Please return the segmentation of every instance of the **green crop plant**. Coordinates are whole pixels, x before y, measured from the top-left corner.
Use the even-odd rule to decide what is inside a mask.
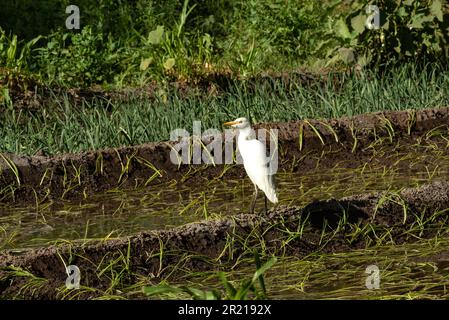
[[[273,257],[263,264],[261,263],[260,258],[256,252],[254,255],[254,259],[256,266],[256,270],[250,279],[245,279],[237,286],[228,280],[224,272],[218,272],[218,276],[225,291],[223,296],[217,289],[209,290],[203,290],[188,286],[174,286],[163,283],[158,285],[150,286],[144,286],[142,289],[147,296],[158,296],[170,294],[180,295],[185,294],[196,300],[219,300],[224,299],[229,300],[266,299],[267,295],[264,278],[264,274],[276,263],[277,258]],[[259,282],[259,288],[255,285]]]
[[[153,174],[146,180],[145,185],[146,186],[157,177],[162,177],[162,171],[156,168],[151,162],[146,159],[142,157],[137,156],[136,159],[138,162],[142,164],[148,168],[153,171]]]
[[[0,153],[1,158],[2,158],[13,174],[17,183],[17,186],[20,187],[21,183],[20,178],[20,174],[18,169],[14,162],[12,160]]]
[[[120,162],[121,169],[119,178],[117,184],[121,184],[119,183],[123,182],[123,177],[127,178],[131,165],[131,164],[137,153],[137,150],[135,150],[131,156],[128,156],[128,154],[125,155],[126,159],[126,161],[123,161],[121,155],[120,157],[120,153],[116,148],[115,150],[116,154]]]
[[[322,136],[316,127],[309,122],[308,120],[304,120],[304,123],[308,125],[312,130],[314,133],[319,139],[322,145],[325,145],[325,143]]]
[[[301,122],[299,126],[298,140],[299,150],[302,151],[303,147],[304,131],[304,122]]]
[[[416,111],[414,110],[412,110],[408,112],[407,129],[407,134],[410,135],[413,127],[416,123]]]
[[[0,278],[0,282],[10,281],[12,279],[21,279],[23,283],[16,294],[16,298],[20,298],[22,296],[32,296],[38,291],[48,285],[48,280],[44,278],[37,276],[25,269],[20,267],[12,266],[2,267],[2,277]]]

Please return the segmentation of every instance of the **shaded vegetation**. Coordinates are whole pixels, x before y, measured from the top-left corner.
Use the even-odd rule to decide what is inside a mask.
[[[231,0],[209,1],[166,1],[140,0],[136,1],[104,0],[97,2],[82,0],[77,2],[81,12],[81,30],[66,30],[65,25],[67,0],[54,1],[6,0],[1,11],[0,64],[6,69],[0,79],[9,88],[19,85],[25,87],[37,81],[46,85],[69,87],[77,86],[86,87],[98,84],[109,86],[143,85],[155,81],[196,81],[211,73],[231,74],[237,78],[269,71],[286,71],[301,67],[316,70],[326,67],[350,66],[360,68],[368,65],[375,68],[407,61],[448,61],[448,15],[447,4],[439,0],[416,1],[383,0],[378,3],[381,14],[379,30],[366,28],[368,1],[355,1],[350,5],[341,0],[320,2],[309,0],[286,1],[276,0],[252,1]]]

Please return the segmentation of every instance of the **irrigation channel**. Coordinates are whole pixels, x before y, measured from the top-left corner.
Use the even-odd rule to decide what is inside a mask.
[[[277,128],[279,132],[279,172],[277,176],[280,203],[265,214],[259,201],[255,215],[247,214],[253,188],[240,165],[173,165],[168,158],[173,142],[162,142],[140,146],[63,155],[28,157],[2,153],[0,160],[0,295],[4,298],[48,298],[52,299],[119,298],[135,299],[148,298],[142,288],[164,284],[179,288],[150,298],[189,298],[191,291],[178,289],[188,287],[225,296],[224,277],[236,287],[255,273],[254,252],[262,262],[276,256],[276,262],[263,274],[267,298],[280,299],[448,298],[449,272],[449,108],[415,111],[378,113],[331,120],[308,120],[285,123],[259,124],[259,128]],[[66,289],[66,265],[77,265],[81,271],[81,288]],[[367,286],[367,266],[375,266],[379,271],[379,285],[375,288]]]

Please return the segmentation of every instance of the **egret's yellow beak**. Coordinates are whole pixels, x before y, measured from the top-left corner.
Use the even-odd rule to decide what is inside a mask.
[[[222,125],[230,126],[240,123],[236,121],[230,121],[232,122],[227,122]]]

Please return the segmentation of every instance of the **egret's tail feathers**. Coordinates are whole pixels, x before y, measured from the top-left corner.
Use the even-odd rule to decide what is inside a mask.
[[[275,203],[279,202],[278,201],[277,194],[276,196],[276,191],[274,190],[267,190],[269,191],[265,191],[265,194],[270,202]]]
[[[274,203],[274,204],[278,202],[278,200],[276,192],[276,180],[274,175],[268,175],[267,178],[266,182],[264,186],[263,190],[266,196],[269,200],[270,202]]]

